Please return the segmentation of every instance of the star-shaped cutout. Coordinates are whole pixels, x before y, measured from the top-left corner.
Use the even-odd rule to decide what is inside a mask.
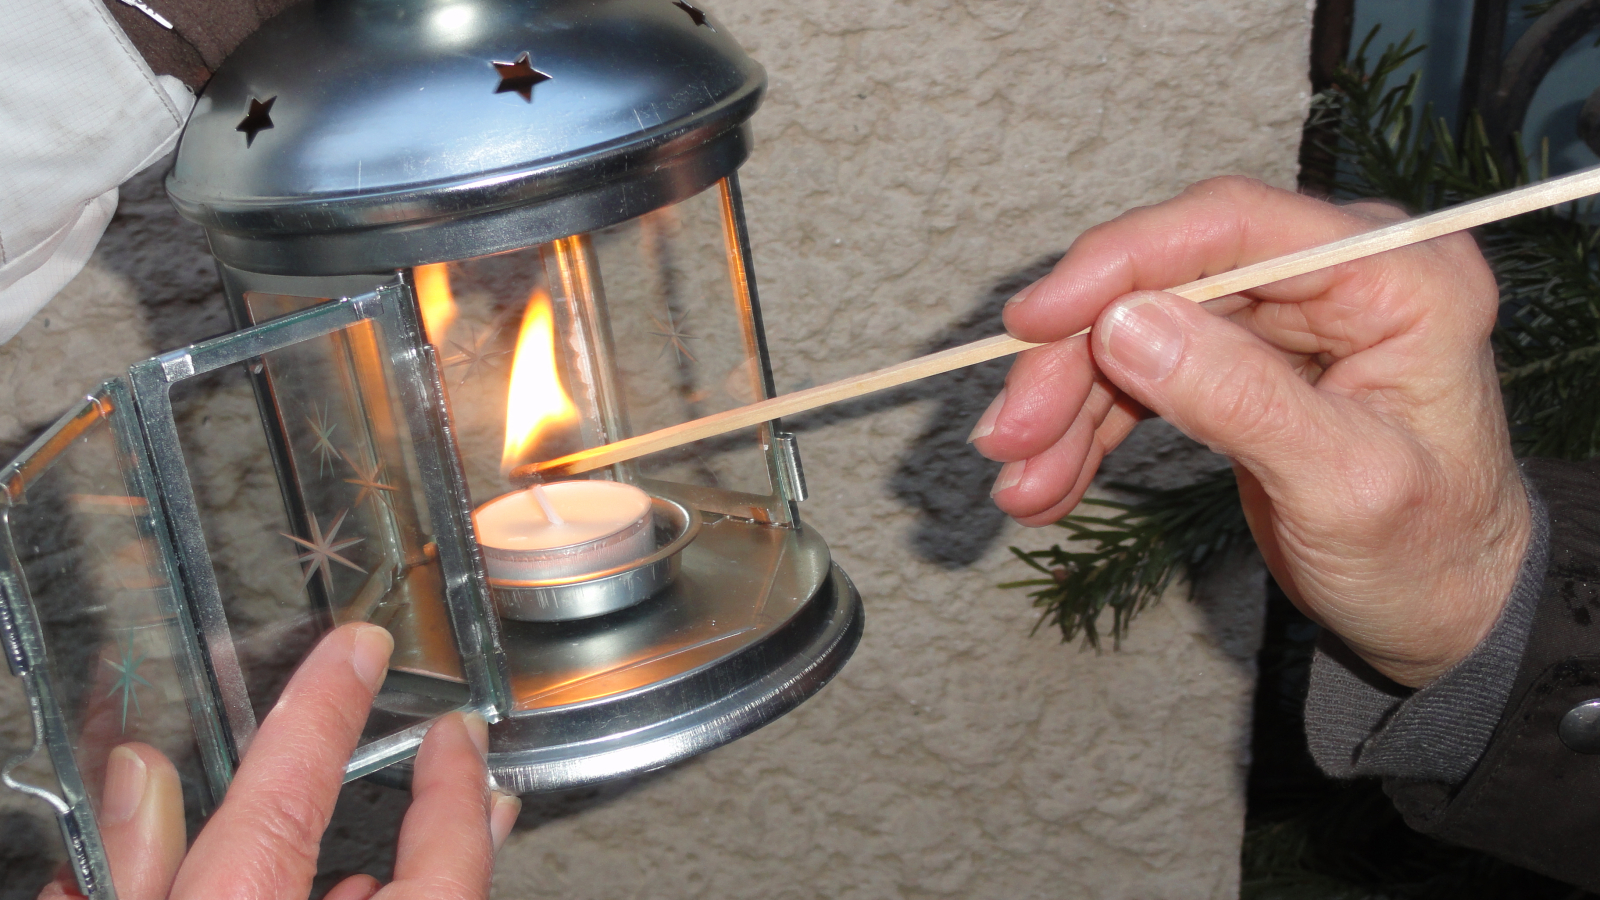
[[[136,692],[138,686],[153,687],[151,683],[137,673],[148,654],[143,652],[134,657],[131,637],[125,634],[118,637],[119,660],[114,662],[103,657],[101,661],[117,673],[117,678],[105,696],[109,698],[121,692],[121,730],[125,733],[130,700],[137,714],[142,716],[142,708]]]
[[[516,92],[526,101],[531,103],[533,87],[540,82],[551,79],[552,76],[531,67],[529,53],[525,51],[513,62],[491,62],[501,78],[495,93]]]
[[[307,422],[312,428],[316,439],[313,450],[319,457],[319,475],[325,474],[326,470],[343,454],[332,444],[331,437],[338,424],[328,422],[327,405],[325,404],[320,408],[313,408],[312,415],[307,417]]]
[[[680,364],[686,356],[690,362],[698,362],[685,343],[697,337],[683,332],[682,327],[687,318],[687,314],[681,319],[675,318],[669,309],[666,323],[652,315],[652,323],[662,330],[646,332],[649,334],[663,338],[662,355],[670,347],[673,351],[676,359]]]
[[[324,536],[314,513],[310,516],[311,541],[284,533],[278,533],[304,548],[304,552],[295,561],[305,565],[303,586],[308,585],[314,574],[321,573],[325,589],[331,594],[332,590],[331,563],[338,563],[363,574],[367,571],[341,555],[339,551],[364,541],[364,537],[337,541],[337,535],[348,513],[348,509],[337,516],[328,532]]]
[[[253,144],[254,139],[260,131],[273,128],[274,124],[270,117],[270,111],[276,100],[276,95],[264,101],[251,98],[248,115],[236,126],[236,130],[245,134],[247,139],[247,147]]]
[[[705,12],[692,5],[684,0],[674,0],[673,5],[685,12],[697,26],[703,26],[715,32],[714,26],[710,25]]]
[[[491,350],[487,347],[498,331],[493,327],[481,333],[474,327],[471,331],[470,347],[451,340],[450,346],[456,349],[457,353],[445,359],[443,364],[447,370],[460,367],[466,367],[457,385],[464,385],[467,380],[480,372],[497,369],[497,359],[510,353],[509,349]]]
[[[397,488],[384,482],[385,467],[382,463],[369,466],[358,463],[356,459],[346,455],[345,458],[357,475],[356,478],[345,479],[344,482],[361,488],[351,508],[359,507],[369,496],[374,498],[381,507],[389,501],[384,492],[396,492]]]

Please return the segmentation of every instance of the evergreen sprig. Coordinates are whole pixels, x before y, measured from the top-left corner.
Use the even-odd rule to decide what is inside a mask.
[[[1578,459],[1600,456],[1600,235],[1586,204],[1570,204],[1486,226],[1477,235],[1499,282],[1502,309],[1493,339],[1513,442],[1519,454]],[[1048,578],[1007,582],[1003,587],[1028,588],[1043,622],[1057,626],[1065,642],[1081,635],[1086,645],[1099,648],[1101,614],[1110,609],[1112,640],[1119,644],[1133,618],[1156,601],[1180,575],[1192,586],[1227,549],[1249,540],[1231,471],[1223,471],[1183,488],[1157,491],[1113,485],[1133,495],[1131,502],[1085,501],[1114,513],[1078,512],[1060,521],[1074,547],[1012,552]],[[1521,154],[1510,167],[1490,144],[1476,111],[1469,111],[1460,135],[1428,108],[1416,112],[1421,71],[1393,84],[1400,70],[1423,49],[1406,38],[1371,59],[1375,28],[1336,74],[1332,88],[1313,99],[1311,124],[1333,137],[1326,147],[1337,161],[1335,193],[1345,198],[1385,198],[1420,214],[1525,184],[1533,167]],[[1547,170],[1547,148],[1536,166],[1541,178]]]
[[[1058,627],[1064,642],[1081,635],[1086,645],[1100,648],[1100,615],[1109,608],[1112,616],[1111,638],[1118,646],[1134,616],[1158,599],[1180,574],[1194,581],[1229,550],[1249,539],[1232,470],[1226,468],[1182,488],[1159,490],[1124,484],[1110,486],[1137,498],[1131,503],[1087,498],[1083,504],[1116,511],[1108,515],[1072,514],[1056,524],[1069,532],[1069,540],[1090,545],[1088,550],[1068,550],[1059,545],[1032,552],[1011,548],[1018,558],[1047,577],[1004,583],[1001,588],[1033,588],[1029,595],[1041,612],[1040,624]]]

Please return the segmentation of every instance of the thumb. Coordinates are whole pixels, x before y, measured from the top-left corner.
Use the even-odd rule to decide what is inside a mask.
[[[1248,465],[1269,488],[1283,476],[1304,471],[1305,465],[1321,455],[1328,401],[1300,377],[1277,351],[1247,330],[1175,295],[1158,292],[1140,292],[1127,295],[1103,311],[1094,329],[1093,349],[1097,365],[1119,388],[1193,438]]]
[[[160,751],[144,743],[127,743],[114,748],[109,755],[99,818],[116,894],[123,900],[160,900],[167,896],[187,847],[181,783],[175,767]]]

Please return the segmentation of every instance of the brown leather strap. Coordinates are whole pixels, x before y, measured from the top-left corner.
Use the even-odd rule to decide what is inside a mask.
[[[302,0],[144,0],[145,4],[173,24],[173,29],[165,28],[144,12],[119,0],[102,0],[155,73],[175,76],[196,91],[203,87],[219,64],[247,37],[268,19]]]

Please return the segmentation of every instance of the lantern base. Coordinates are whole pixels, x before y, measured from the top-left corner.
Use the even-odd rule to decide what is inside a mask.
[[[490,727],[489,769],[502,788],[522,794],[570,789],[659,768],[735,740],[782,715],[819,690],[841,669],[860,639],[863,615],[859,594],[814,530],[767,525],[733,518],[709,517],[696,540],[683,552],[679,575],[668,589],[637,606],[597,618],[566,622],[503,622],[503,636],[516,704],[513,714]],[[397,785],[410,781],[409,760],[377,773],[376,780]]]
[[[630,728],[609,720],[611,703],[585,704],[548,716],[514,717],[490,727],[489,771],[503,789],[520,794],[576,788],[660,768],[729,743],[784,715],[826,685],[852,654],[861,636],[863,617],[860,596],[843,571],[834,565],[822,589],[788,627],[762,644],[667,683],[651,685],[633,699],[637,717],[655,719],[654,724]],[[608,733],[593,733],[598,724]]]

